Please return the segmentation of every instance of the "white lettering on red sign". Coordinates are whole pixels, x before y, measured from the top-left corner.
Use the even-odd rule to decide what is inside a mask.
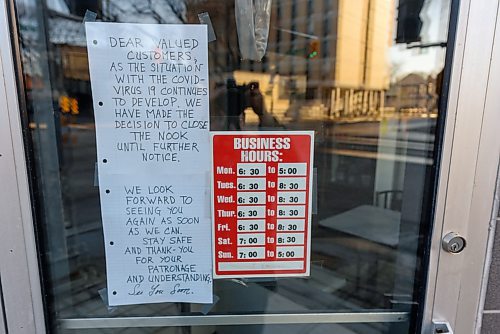
[[[211,134],[212,162],[212,221],[214,278],[309,276],[310,266],[311,195],[314,132],[310,131],[274,131],[272,132],[216,132]]]

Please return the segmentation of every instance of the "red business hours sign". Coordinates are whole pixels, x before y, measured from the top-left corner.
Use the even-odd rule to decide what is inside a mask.
[[[281,131],[279,132],[215,132],[211,134],[212,160],[212,197],[214,278],[248,277],[309,276],[310,265],[311,193],[313,153],[313,131]]]

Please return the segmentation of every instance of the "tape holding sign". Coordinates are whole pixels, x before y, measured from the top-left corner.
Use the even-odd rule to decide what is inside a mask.
[[[212,166],[212,231],[214,279],[221,278],[310,276],[310,236],[311,230],[312,176],[314,131],[274,131],[272,132],[211,132]]]
[[[210,226],[206,205],[210,198],[206,174],[210,171],[209,140],[208,75],[207,27],[203,25],[171,25],[86,22],[87,45],[95,116],[100,196],[105,244],[108,300],[111,306],[147,303],[172,302],[212,303],[212,272]]]

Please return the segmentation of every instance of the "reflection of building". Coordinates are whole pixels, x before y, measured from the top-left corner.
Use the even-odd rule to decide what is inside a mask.
[[[388,89],[389,75],[388,52],[392,37],[394,0],[309,0],[295,0],[291,1],[275,1],[272,6],[269,41],[267,52],[262,62],[240,60],[236,40],[217,40],[212,52],[221,74],[221,79],[235,70],[247,72],[249,77],[256,72],[268,74],[259,78],[262,87],[267,87],[271,90],[267,95],[267,107],[273,106],[273,112],[279,114],[295,105],[295,111],[306,117],[311,110],[320,110],[320,114],[315,113],[314,118],[323,116],[330,109],[330,116],[351,115],[374,113],[384,106],[384,91]],[[223,12],[225,15],[214,15],[212,19],[216,33],[224,37],[231,36],[227,31],[235,29],[233,3],[223,2],[211,2],[210,7],[202,3],[195,12],[206,11],[210,13]],[[304,90],[293,90],[289,81],[300,83],[305,82]],[[317,54],[312,54],[312,49],[317,50]]]
[[[436,90],[436,79],[431,77],[425,78],[417,74],[410,74],[393,84],[391,86],[386,95],[386,105],[387,109],[401,113],[405,113],[409,114],[414,113],[419,113],[432,112],[437,110],[437,100],[438,96]]]
[[[287,54],[287,49],[306,49],[312,40],[284,33],[284,30],[303,32],[319,38],[320,44],[319,56],[311,59],[301,56],[285,56],[283,60],[284,64],[279,66],[285,74],[305,74],[307,78],[307,98],[318,99],[323,103],[330,103],[331,115],[345,115],[372,112],[383,105],[383,91],[388,88],[389,76],[389,67],[387,56],[392,32],[393,0],[341,0],[339,1],[308,1],[296,1],[286,4],[277,5],[278,26],[280,30],[271,35],[271,50],[275,39],[276,54]],[[303,13],[307,15],[297,16],[293,13]],[[290,21],[285,18],[292,13]]]
[[[168,0],[161,6],[144,5],[131,7],[131,1],[95,2],[94,6],[99,15],[111,21],[148,22],[155,18],[159,23],[184,21],[188,23],[199,23],[197,13],[209,12],[218,39],[209,44],[211,77],[212,86],[224,84],[226,78],[235,78],[239,84],[258,81],[265,98],[267,109],[280,117],[288,116],[293,119],[299,117],[314,118],[351,116],[376,114],[384,108],[384,92],[388,89],[389,77],[388,51],[391,43],[393,26],[394,0],[312,0],[274,1],[272,6],[268,49],[262,62],[243,60],[240,56],[234,16],[234,2],[224,1],[180,1]],[[51,42],[60,46],[63,73],[57,73],[66,80],[64,87],[77,94],[83,94],[81,82],[88,82],[83,26],[72,10],[76,11],[78,15],[83,15],[82,11],[69,6],[60,12],[53,11],[49,23]]]
[[[391,42],[393,23],[393,0],[385,0],[353,1],[343,0],[338,3],[337,28],[337,40],[334,58],[334,81],[331,106],[333,114],[362,114],[373,113],[384,107],[384,90],[388,89],[389,79],[389,71],[388,52]]]

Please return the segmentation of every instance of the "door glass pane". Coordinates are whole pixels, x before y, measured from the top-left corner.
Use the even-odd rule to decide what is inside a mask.
[[[23,87],[20,91],[25,120],[43,284],[52,332],[57,333],[235,333],[304,333],[409,333],[414,330],[425,287],[427,241],[430,235],[439,131],[439,121],[444,119],[443,78],[449,65],[445,63],[451,0],[270,0],[271,10],[267,48],[261,61],[249,60],[240,45],[234,1],[198,0],[160,0],[156,1],[118,0],[15,0],[15,9]],[[231,279],[216,280],[214,285],[215,305],[169,303],[107,307],[104,244],[96,169],[96,138],[84,24],[86,10],[97,14],[97,20],[110,22],[171,24],[199,24],[198,13],[209,13],[216,39],[209,44],[210,112],[211,130],[259,131],[288,130],[315,130],[314,157],[315,180],[311,244],[311,275],[307,278]],[[388,322],[344,324],[328,324],[176,327],[172,328],[67,329],[66,319],[74,318],[203,315],[336,313],[341,312],[407,312],[407,316]]]

